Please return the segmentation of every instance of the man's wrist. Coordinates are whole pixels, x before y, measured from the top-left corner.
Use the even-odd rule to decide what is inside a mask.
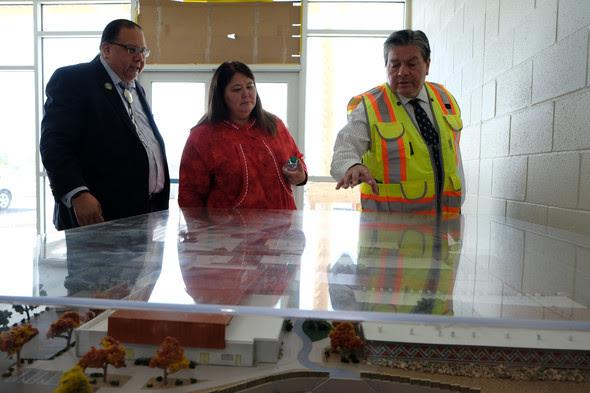
[[[71,199],[72,201],[78,197],[82,194],[84,193],[88,193],[90,191],[88,190],[81,190],[77,192],[71,197]]]

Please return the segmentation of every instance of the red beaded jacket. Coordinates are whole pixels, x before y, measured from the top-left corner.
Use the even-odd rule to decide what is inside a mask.
[[[282,166],[294,155],[300,160],[303,156],[283,122],[277,118],[278,134],[273,137],[265,135],[254,120],[243,126],[227,121],[199,125],[192,129],[184,147],[180,168],[178,204],[182,207],[244,208],[263,209],[296,209],[291,186],[282,172]]]

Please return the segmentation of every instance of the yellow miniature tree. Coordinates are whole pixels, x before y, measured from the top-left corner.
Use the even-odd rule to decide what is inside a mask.
[[[21,361],[20,354],[24,345],[35,337],[39,333],[39,329],[33,328],[31,324],[27,324],[21,327],[19,326],[14,326],[9,330],[0,333],[0,351],[6,352],[9,358],[16,353],[17,357],[17,366],[20,366]]]
[[[93,390],[88,380],[84,374],[84,371],[82,367],[77,365],[63,373],[60,379],[59,384],[53,393],[92,393]]]
[[[168,380],[167,381],[168,374],[172,374],[182,369],[187,369],[189,366],[189,362],[184,355],[184,349],[179,345],[179,341],[175,338],[167,336],[162,343],[162,350],[157,350],[157,355],[151,359],[149,367],[154,368],[162,368],[164,373],[163,380],[165,385],[167,384]]]

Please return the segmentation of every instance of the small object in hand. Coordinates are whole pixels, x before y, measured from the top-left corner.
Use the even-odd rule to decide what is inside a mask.
[[[286,168],[290,171],[296,171],[298,166],[297,158],[294,156],[292,156],[289,161],[285,164]]]

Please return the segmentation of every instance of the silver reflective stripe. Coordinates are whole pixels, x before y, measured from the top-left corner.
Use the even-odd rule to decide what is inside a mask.
[[[439,84],[433,83],[429,83],[437,90],[445,106],[448,110],[452,110],[452,105],[449,97],[446,92]]]
[[[374,96],[378,105],[379,113],[381,114],[382,122],[386,122],[388,123],[392,121],[391,118],[388,108],[386,104],[387,97],[381,89],[374,89],[378,91],[374,93]]]

